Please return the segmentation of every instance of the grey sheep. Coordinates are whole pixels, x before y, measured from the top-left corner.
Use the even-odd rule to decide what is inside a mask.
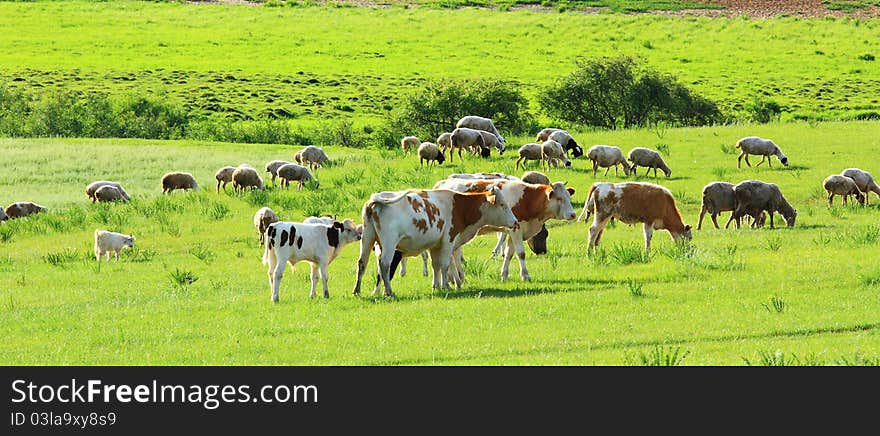
[[[420,158],[420,167],[423,165],[424,161],[428,161],[430,166],[431,163],[436,161],[439,164],[443,164],[445,160],[445,156],[438,147],[434,143],[428,142],[422,142],[418,149],[418,154]]]
[[[549,139],[550,139],[550,135],[555,132],[560,130],[562,129],[554,128],[543,128],[536,136],[536,142],[540,143]]]
[[[838,195],[842,196],[842,201],[845,206],[850,196],[855,196],[859,204],[864,205],[867,197],[861,193],[855,181],[849,177],[841,175],[829,175],[823,182],[823,187],[828,194],[828,198],[829,208],[833,203],[833,199],[834,195]]]
[[[770,219],[770,227],[774,228],[773,216],[775,212],[780,212],[789,227],[795,225],[797,210],[793,208],[783,196],[777,185],[755,180],[746,180],[734,186],[736,206],[732,216],[736,223],[736,227],[740,228],[740,221],[743,216],[748,215],[757,220],[761,212],[766,211]]]
[[[168,193],[178,189],[189,190],[193,190],[198,188],[198,184],[192,174],[183,172],[169,172],[162,177],[162,181],[163,193]]]
[[[445,132],[437,137],[436,143],[441,150],[441,152],[445,152],[451,148],[451,142],[452,132]]]
[[[303,185],[307,182],[315,180],[308,168],[298,164],[290,163],[280,167],[278,170],[278,176],[280,179],[280,185],[284,188],[289,188],[290,181],[294,181],[298,182],[298,190],[302,189]]]
[[[521,178],[523,182],[535,184],[543,184],[550,185],[550,179],[544,174],[540,172],[534,171],[526,171]]]
[[[738,168],[741,168],[741,162],[744,156],[748,166],[751,166],[748,157],[750,154],[757,155],[762,155],[762,161],[755,165],[758,166],[766,160],[768,162],[768,166],[772,167],[771,163],[770,156],[776,156],[784,166],[788,166],[789,162],[787,158],[776,144],[772,140],[760,138],[755,136],[743,137],[736,143],[735,148],[739,148],[742,150],[738,158]]]
[[[657,169],[662,170],[668,179],[671,175],[671,171],[670,169],[662,158],[659,152],[645,148],[637,147],[631,150],[628,155],[628,160],[632,163],[631,172],[635,173],[637,167],[644,167],[648,169],[646,172],[645,176],[647,176],[651,169],[654,168],[654,177],[657,178]]]
[[[301,164],[308,167],[313,171],[314,171],[323,164],[330,161],[328,157],[322,148],[316,146],[310,145],[301,150]]]
[[[263,181],[258,172],[252,167],[246,164],[243,164],[236,168],[233,174],[232,181],[234,192],[243,191],[246,189],[255,189],[264,190],[265,188]]]
[[[105,181],[96,181],[91,183],[87,186],[85,191],[87,195],[92,201],[93,203],[98,200],[95,196],[95,192],[102,186],[112,186],[118,189],[121,193],[126,201],[130,200],[129,196],[120,183],[112,181]]]
[[[499,153],[502,154],[505,150],[505,139],[502,137],[491,119],[472,115],[470,116],[466,116],[460,119],[456,124],[456,128],[469,128],[471,129],[489,132],[495,136],[500,144]]]
[[[721,212],[734,211],[736,204],[736,200],[734,192],[734,184],[726,182],[713,182],[704,186],[702,193],[702,205],[697,229],[700,230],[704,216],[708,211],[716,229],[720,228],[717,221],[717,217]],[[758,217],[751,225],[753,227],[762,227],[766,218],[766,214],[762,212]],[[732,214],[725,227],[726,229],[733,220]]]
[[[118,201],[125,202],[129,201],[123,196],[122,192],[118,188],[109,185],[106,185],[99,188],[95,193],[95,197],[98,202],[116,202]]]
[[[564,163],[565,167],[571,167],[571,163],[562,145],[556,141],[551,139],[541,143],[542,165],[545,168],[552,164],[552,160],[560,160]]]
[[[232,177],[234,172],[236,168],[231,166],[226,166],[219,169],[215,174],[215,178],[217,181],[217,193],[219,193],[221,187],[221,183],[224,190],[227,184],[232,182]]]
[[[598,167],[605,167],[606,169],[604,176],[607,176],[608,172],[611,167],[615,167],[615,175],[617,175],[617,165],[623,166],[625,175],[629,176],[630,170],[630,166],[620,148],[615,146],[601,145],[595,145],[588,150],[588,158],[593,162],[593,175],[595,178]]]
[[[555,131],[551,132],[548,138],[561,144],[566,152],[571,151],[573,157],[577,158],[583,155],[583,150],[570,134],[564,130],[556,129]]]
[[[849,168],[844,170],[841,174],[842,175],[853,179],[859,189],[865,196],[865,204],[868,204],[868,194],[871,192],[875,193],[880,198],[880,187],[874,180],[871,174],[863,170],[856,168]]]
[[[485,143],[482,135],[479,130],[464,127],[454,129],[450,137],[450,162],[453,162],[453,153],[457,148],[460,161],[462,158],[462,150],[472,147],[479,147],[479,149],[486,149]]]
[[[273,160],[266,164],[265,169],[266,172],[270,173],[272,185],[275,186],[275,181],[278,174],[278,169],[285,165],[290,163],[290,162],[278,160]]]

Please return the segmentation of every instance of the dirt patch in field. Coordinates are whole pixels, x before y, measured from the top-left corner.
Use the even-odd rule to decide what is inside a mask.
[[[880,16],[880,7],[870,6],[855,9],[850,13],[840,10],[829,10],[821,0],[693,0],[700,3],[724,6],[724,9],[691,9],[676,11],[656,11],[655,13],[674,15],[694,15],[716,17],[722,16],[726,17],[746,15],[752,18],[770,18],[781,15],[796,16],[806,18],[814,18],[828,16],[849,16],[863,18]]]

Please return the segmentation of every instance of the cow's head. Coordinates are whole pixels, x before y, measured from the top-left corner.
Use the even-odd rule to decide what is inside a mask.
[[[125,235],[123,239],[123,247],[134,247],[135,237],[132,235]]]
[[[672,233],[673,239],[678,242],[679,241],[690,241],[692,238],[692,227],[689,225],[685,225],[683,231],[679,233]]]
[[[797,210],[792,208],[789,213],[783,213],[783,217],[785,220],[788,227],[793,227],[795,224],[796,219],[797,215]]]
[[[484,212],[486,216],[486,224],[501,227],[516,228],[519,226],[517,218],[513,213],[510,206],[506,201],[499,187],[494,184],[488,192],[487,200],[488,206]]]
[[[336,230],[338,233],[339,246],[343,246],[352,242],[358,241],[361,239],[362,231],[362,226],[356,225],[351,219],[347,219],[342,222],[334,221],[334,222],[331,228]]]
[[[572,188],[566,188],[567,182],[557,182],[552,184],[546,192],[549,200],[549,205],[548,207],[554,218],[562,220],[572,220],[576,218],[575,212],[571,202],[571,197],[576,191]]]

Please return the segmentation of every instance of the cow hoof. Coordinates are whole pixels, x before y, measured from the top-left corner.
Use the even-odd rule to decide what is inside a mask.
[[[522,276],[522,280],[525,282],[529,282],[531,281],[531,277],[527,275],[526,276]]]

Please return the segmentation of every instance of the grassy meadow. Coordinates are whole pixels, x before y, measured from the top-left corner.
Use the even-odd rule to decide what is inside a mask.
[[[291,159],[296,146],[119,140],[61,139],[0,139],[1,201],[32,200],[50,207],[50,214],[0,224],[0,331],[2,364],[213,364],[398,365],[523,364],[611,365],[668,363],[689,365],[876,364],[880,361],[880,263],[880,201],[872,194],[870,208],[828,206],[821,184],[824,177],[853,165],[880,174],[880,157],[868,151],[880,148],[880,124],[869,122],[842,123],[794,123],[681,129],[575,133],[581,144],[606,143],[629,148],[665,144],[672,177],[658,181],[673,191],[686,223],[696,226],[702,185],[715,180],[738,181],[753,178],[776,183],[799,213],[796,227],[787,229],[779,216],[777,229],[714,230],[708,217],[689,246],[677,247],[665,231],[655,232],[651,257],[642,256],[642,228],[618,223],[606,231],[601,252],[589,259],[586,254],[587,224],[549,221],[549,255],[526,255],[533,282],[521,282],[515,260],[507,283],[497,280],[501,260],[488,257],[496,239],[490,235],[478,237],[465,248],[467,282],[461,290],[431,291],[430,278],[421,276],[419,258],[410,259],[408,276],[394,279],[396,300],[370,296],[376,259],[370,259],[364,295],[352,296],[358,246],[350,244],[330,267],[330,300],[308,298],[308,266],[287,269],[278,304],[273,304],[252,218],[256,209],[267,204],[288,221],[329,212],[356,219],[363,202],[375,191],[430,186],[452,172],[499,171],[514,174],[515,153],[420,169],[417,158],[390,151],[326,148],[336,164],[318,170],[318,191],[270,190],[241,195],[214,193],[213,172],[221,166],[247,162],[259,168],[271,159]],[[733,143],[747,133],[776,139],[793,165],[737,169]],[[134,233],[137,249],[125,251],[119,263],[97,263],[91,253],[95,228]],[[588,160],[576,159],[572,169],[550,170],[551,177],[575,187],[574,204],[579,212],[591,182],[624,178],[593,176]],[[90,204],[84,193],[84,186],[93,179],[119,179],[134,198],[130,204]],[[168,170],[192,171],[202,186],[197,192],[162,195],[159,179]],[[530,141],[522,137],[508,139],[512,145]],[[173,277],[196,276],[191,284]]]
[[[880,109],[880,72],[873,57],[880,55],[877,20],[848,18],[804,19],[792,17],[753,20],[746,17],[723,19],[646,15],[559,13],[517,10],[405,8],[398,4],[385,8],[338,6],[256,7],[220,4],[189,4],[124,1],[102,2],[69,1],[32,3],[0,2],[0,59],[0,82],[39,93],[54,90],[93,92],[120,95],[132,93],[161,95],[204,117],[237,120],[279,118],[306,125],[328,120],[349,119],[360,125],[375,125],[388,118],[407,93],[420,88],[426,80],[491,78],[518,81],[527,97],[533,98],[540,88],[573,71],[577,58],[626,55],[643,57],[652,68],[678,76],[683,82],[719,104],[725,113],[737,114],[756,98],[771,99],[783,106],[784,117],[831,119],[876,116]]]

